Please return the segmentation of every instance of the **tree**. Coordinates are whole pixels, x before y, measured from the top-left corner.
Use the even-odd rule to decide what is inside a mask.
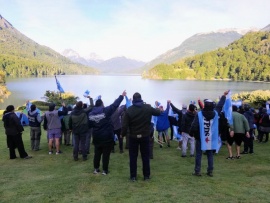
[[[0,102],[3,102],[5,98],[6,98],[11,94],[8,90],[6,86],[6,84],[5,75],[3,71],[0,71]]]

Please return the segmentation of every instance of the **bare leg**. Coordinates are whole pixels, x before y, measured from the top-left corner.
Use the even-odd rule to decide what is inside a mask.
[[[227,142],[227,148],[229,153],[229,157],[232,157],[233,156],[232,152],[232,148]]]
[[[59,138],[55,138],[56,152],[59,152],[60,150],[60,142]]]

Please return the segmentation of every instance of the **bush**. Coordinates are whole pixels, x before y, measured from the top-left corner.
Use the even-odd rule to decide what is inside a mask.
[[[57,106],[61,106],[61,103],[64,102],[67,104],[65,105],[71,104],[75,104],[79,98],[74,96],[72,93],[66,92],[68,93],[62,93],[61,96],[59,92],[51,91],[47,90],[45,94],[44,95],[45,101],[50,103],[52,102],[56,104]]]
[[[247,92],[243,92],[236,94],[232,95],[232,100],[241,100],[245,103],[249,103],[252,106],[256,108],[260,107],[262,103],[263,105],[266,101],[270,100],[270,91],[268,90],[255,90],[257,91]]]

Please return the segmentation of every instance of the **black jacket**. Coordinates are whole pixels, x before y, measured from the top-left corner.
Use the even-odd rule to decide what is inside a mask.
[[[90,127],[94,129],[92,133],[93,137],[93,143],[96,144],[100,144],[109,143],[114,141],[114,130],[113,125],[111,121],[111,117],[112,115],[119,106],[123,99],[123,95],[120,95],[114,102],[114,103],[109,106],[105,107],[99,106],[101,107],[93,107],[92,111],[90,112],[88,116],[89,122]]]
[[[196,112],[187,111],[183,116],[182,118],[181,127],[181,131],[189,134],[190,132],[191,125],[195,117],[196,113]]]
[[[24,131],[24,129],[22,125],[21,124],[20,120],[14,112],[10,112],[5,114],[4,113],[3,119],[5,130],[6,135],[16,135],[23,132],[21,131]]]
[[[177,126],[179,127],[178,130],[179,134],[182,130],[181,128],[182,118],[185,113],[182,112],[184,111],[177,108],[171,103],[170,102],[170,106],[171,106],[174,113],[178,114]]]
[[[93,108],[93,100],[94,99],[90,98],[90,105],[89,107],[85,109],[76,107],[74,109],[71,113],[69,121],[69,129],[73,131],[74,134],[78,134],[85,133],[89,130],[89,125],[88,114]]]
[[[151,120],[152,116],[159,116],[161,113],[159,109],[156,109],[152,107],[148,104],[143,103],[143,101],[139,101],[141,102],[133,102],[133,105],[128,108],[125,114],[123,119],[122,132],[122,136],[126,136],[127,134],[128,128],[130,137],[138,138],[139,137],[145,137],[150,136],[151,130],[152,132]]]

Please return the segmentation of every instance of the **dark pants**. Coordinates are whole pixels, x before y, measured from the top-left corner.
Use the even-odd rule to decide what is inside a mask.
[[[88,131],[87,135],[86,136],[86,144],[85,145],[87,154],[88,153],[90,153],[91,137],[92,137],[92,129],[91,127]]]
[[[139,146],[142,159],[143,169],[143,173],[144,177],[150,177],[150,168],[149,149],[149,137],[147,136],[148,137],[137,138],[129,137],[129,149],[130,167],[130,177],[137,177],[137,161]]]
[[[259,142],[262,142],[263,140],[264,134],[265,136],[265,138],[264,142],[267,142],[269,137],[269,133],[268,132],[264,132],[259,130],[258,133],[258,138]]]
[[[20,158],[24,158],[28,156],[28,155],[25,150],[22,138],[22,134],[20,133],[16,135],[7,135],[7,141],[9,149],[10,155],[10,159],[15,159],[16,157],[15,148],[18,148],[19,154],[20,154]]]
[[[116,134],[118,138],[119,143],[119,147],[120,151],[123,151],[123,138],[120,137],[121,133],[121,128],[117,130],[114,130],[114,134]],[[114,150],[114,145],[113,148]]]
[[[253,153],[253,143],[254,137],[253,133],[254,129],[250,129],[249,133],[250,135],[250,137],[249,138],[245,136],[244,137],[244,151],[247,152],[248,152],[248,149],[250,153]]]
[[[34,150],[39,150],[40,146],[41,129],[40,127],[39,127],[30,127],[30,131],[31,145],[31,149]]]
[[[73,134],[74,140],[73,153],[73,157],[76,158],[78,158],[79,148],[80,143],[81,145],[81,149],[83,158],[86,158],[87,156],[86,147],[85,149],[86,137],[88,132],[84,132],[86,133],[76,134],[75,133]]]
[[[195,171],[196,173],[200,173],[201,169],[202,150],[201,149],[201,142],[200,140],[196,140],[196,152],[195,167]],[[206,150],[207,157],[208,161],[208,165],[207,172],[212,172],[213,170],[213,150]]]
[[[109,142],[111,143],[99,144],[95,144],[94,164],[94,168],[97,169],[100,167],[100,163],[101,157],[102,155],[102,159],[103,169],[104,171],[108,172],[108,168],[109,164],[111,149],[112,151],[112,147],[114,144],[114,142]]]

